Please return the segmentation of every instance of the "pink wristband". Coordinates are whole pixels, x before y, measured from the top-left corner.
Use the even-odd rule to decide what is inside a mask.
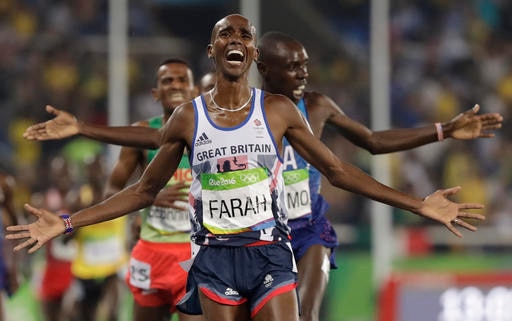
[[[437,135],[438,141],[443,141],[444,139],[444,135],[442,125],[442,124],[438,122],[436,123],[435,124]]]

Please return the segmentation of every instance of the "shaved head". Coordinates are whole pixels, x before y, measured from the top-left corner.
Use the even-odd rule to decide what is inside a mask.
[[[222,28],[227,24],[227,20],[229,20],[236,17],[237,18],[241,18],[245,19],[250,27],[250,31],[256,42],[256,29],[254,25],[249,21],[249,19],[242,15],[238,14],[233,14],[226,16],[218,21],[214,26],[211,33],[211,38],[210,42],[213,43],[217,33]]]
[[[291,44],[296,45],[303,47],[299,41],[292,37],[284,33],[275,31],[271,31],[264,34],[261,38],[258,45],[259,53],[259,61],[264,62],[270,58],[274,57],[291,45]]]

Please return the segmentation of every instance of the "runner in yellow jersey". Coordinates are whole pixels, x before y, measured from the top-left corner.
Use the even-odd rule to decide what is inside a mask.
[[[126,226],[127,218],[124,216],[117,219],[100,223],[94,226],[85,227],[76,231],[74,237],[76,248],[76,254],[72,262],[71,271],[74,278],[72,287],[75,298],[75,308],[74,313],[76,321],[93,321],[98,319],[99,307],[102,302],[106,309],[105,315],[102,319],[110,321],[117,321],[120,297],[119,285],[120,279],[118,275],[124,270],[128,261],[128,252],[126,240]],[[87,163],[87,182],[79,189],[79,202],[81,207],[93,205],[103,199],[104,180],[106,176],[102,157],[98,156]]]

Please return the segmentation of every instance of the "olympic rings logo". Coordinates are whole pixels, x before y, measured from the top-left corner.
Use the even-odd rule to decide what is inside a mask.
[[[247,174],[240,174],[239,177],[240,181],[244,182],[245,183],[254,183],[258,182],[259,178],[259,175],[255,173],[249,173]]]
[[[284,172],[284,176],[286,183],[291,183],[296,182],[300,180],[301,176],[299,173],[295,172]]]

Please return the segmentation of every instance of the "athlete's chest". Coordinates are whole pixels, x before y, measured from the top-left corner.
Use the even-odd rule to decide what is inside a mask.
[[[241,126],[247,119],[250,113],[246,110],[234,112],[217,111],[213,111],[207,110],[208,117],[212,125],[219,128],[236,128]]]

